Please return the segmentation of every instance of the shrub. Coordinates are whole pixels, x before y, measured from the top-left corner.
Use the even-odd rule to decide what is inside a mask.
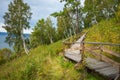
[[[0,50],[0,64],[4,63],[8,60],[9,60],[12,55],[12,51],[11,50],[7,48],[4,48]]]

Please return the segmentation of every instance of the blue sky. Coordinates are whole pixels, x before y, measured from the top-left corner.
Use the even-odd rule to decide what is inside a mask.
[[[31,7],[31,11],[33,14],[32,15],[32,19],[30,21],[30,26],[33,27],[34,27],[38,20],[42,18],[46,19],[51,13],[62,10],[63,6],[64,6],[63,3],[60,3],[59,0],[23,0],[26,4],[27,2],[30,7]],[[0,0],[1,6],[0,4],[0,32],[4,32],[5,30],[1,28],[2,25],[4,25],[4,21],[3,17],[4,13],[8,11],[7,8],[8,10],[8,4],[12,1],[14,0]],[[55,25],[55,20],[53,17],[52,19]]]
[[[33,14],[32,15],[32,19],[30,21],[30,26],[33,28],[39,19],[43,18],[46,19],[51,13],[60,11],[60,9],[61,11],[64,5],[64,3],[60,3],[59,0],[22,0],[26,3],[29,3],[27,4],[31,7],[31,11]],[[4,13],[8,11],[7,8],[8,10],[8,4],[12,1],[14,0],[0,0],[0,32],[5,32],[4,28],[3,30],[1,26],[5,25],[4,24],[4,21],[3,17]],[[55,25],[56,23],[56,22],[54,18],[52,18],[52,19],[54,23]],[[26,30],[25,32],[27,33],[31,31],[32,30]],[[81,0],[82,2],[85,0]],[[83,3],[82,4],[83,6]]]

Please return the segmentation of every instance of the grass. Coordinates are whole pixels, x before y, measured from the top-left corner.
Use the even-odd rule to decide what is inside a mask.
[[[58,56],[58,53],[63,50],[63,48],[62,41],[59,41],[59,42],[52,44],[48,46],[44,45],[45,46],[40,46],[35,49],[31,50],[30,54],[28,55],[24,55],[11,61],[6,63],[1,66],[0,67],[0,80],[80,80],[82,74],[80,70],[75,70],[74,67],[74,63],[73,63],[70,61],[65,61],[63,56]],[[101,80],[101,79],[98,75],[97,77],[90,74],[87,74],[86,80]]]
[[[108,21],[105,20],[101,22],[96,25],[95,24],[92,28],[88,29],[89,32],[88,33],[85,41],[98,42],[106,42],[111,43],[120,44],[120,33],[119,35],[120,28],[120,24],[116,23],[114,19],[112,19]],[[120,47],[112,47],[106,46],[106,47],[114,50],[115,51],[119,52],[120,48]]]
[[[95,25],[92,27],[86,30],[87,31],[89,31],[86,37],[85,41],[92,42],[103,42],[107,43],[120,44],[120,32],[119,34],[120,28],[120,24],[117,23],[114,18],[110,20],[109,21],[105,20],[101,22],[96,25]],[[120,46],[108,46],[110,45],[106,46],[101,45],[102,46],[108,49],[109,50],[110,50],[119,54],[120,54]],[[108,53],[103,53],[104,55],[114,60],[115,61],[120,62],[120,58],[113,56]],[[86,44],[85,46],[93,47],[96,46],[100,46],[100,45],[96,45],[88,44],[90,45]]]

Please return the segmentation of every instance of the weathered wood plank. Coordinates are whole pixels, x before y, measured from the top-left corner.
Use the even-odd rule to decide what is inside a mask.
[[[103,75],[106,76],[110,77],[114,77],[115,78],[119,73],[119,69],[116,67],[111,66],[109,67],[108,67],[101,69],[96,70],[96,72],[98,72]]]
[[[104,62],[91,58],[86,58],[87,67],[90,69],[91,69],[100,74],[104,76],[106,76],[110,78],[114,78],[118,75],[119,71],[119,68],[117,67],[113,67],[111,64]]]
[[[81,36],[76,42],[80,42],[79,44],[77,43],[73,43],[75,44],[71,45],[71,48],[66,50],[65,51],[65,57],[66,57],[76,62],[80,62],[81,60],[80,47],[80,43],[82,43],[82,42],[84,39],[86,35],[86,32],[83,36],[82,34],[82,38]]]
[[[95,70],[100,69],[111,66],[109,63],[99,61],[95,59],[91,58],[86,58],[86,61],[87,65],[90,69],[94,69]]]
[[[91,50],[89,49],[91,48],[86,48],[86,50],[96,57],[98,59],[100,59],[108,63],[109,63],[114,66],[118,66],[119,68],[120,64],[120,63],[116,62],[109,58],[101,54],[98,54],[94,52]]]
[[[64,56],[76,62],[80,62],[81,60],[81,54],[77,54],[69,52],[66,52]]]
[[[83,34],[72,46],[71,44],[71,49],[78,49],[79,51],[80,45],[85,38],[85,37],[87,33]]]
[[[109,50],[102,47],[103,52],[104,52],[108,53],[117,57],[120,57],[120,55],[119,54]]]
[[[72,53],[76,54],[80,54],[80,50],[68,49],[67,50],[66,48],[65,53],[69,53],[69,54],[71,53],[74,54]]]
[[[88,64],[88,65],[90,68],[95,70],[100,69],[111,66],[110,64],[107,64],[103,62],[98,62],[100,63],[92,64]]]

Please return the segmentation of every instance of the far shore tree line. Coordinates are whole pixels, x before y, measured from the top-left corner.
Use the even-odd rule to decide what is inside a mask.
[[[30,34],[30,39],[27,44],[26,42],[28,41],[24,38],[23,29],[28,29],[30,28],[29,23],[29,21],[31,18],[32,13],[31,12],[30,6],[28,6],[28,4],[23,2],[23,0],[13,0],[8,6],[8,12],[5,13],[4,18],[5,22],[5,26],[3,26],[7,31],[8,35],[6,38],[6,42],[11,46],[13,46],[14,50],[16,53],[20,53],[24,50],[26,53],[27,54],[29,53],[28,46],[29,44],[30,48],[34,48],[40,45],[47,45],[62,39],[64,39],[81,32],[83,29],[88,28],[98,23],[103,20],[109,20],[110,18],[114,18],[119,22],[118,18],[114,16],[119,15],[115,13],[120,10],[119,4],[120,2],[120,0],[85,0],[84,6],[85,7],[81,6],[80,0],[60,0],[60,2],[65,2],[63,10],[58,12],[54,12],[49,16],[52,16],[56,18],[57,19],[57,23],[56,28],[54,25],[51,19],[51,17],[49,17],[46,19],[40,19],[36,24],[31,35]]]

